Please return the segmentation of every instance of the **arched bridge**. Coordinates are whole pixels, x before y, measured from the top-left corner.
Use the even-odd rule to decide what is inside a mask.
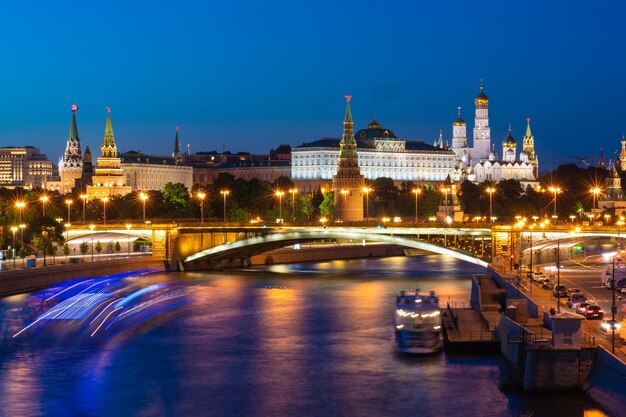
[[[252,256],[272,250],[304,242],[328,240],[349,240],[390,243],[397,245],[451,256],[464,261],[487,267],[488,262],[465,252],[411,237],[393,235],[365,230],[308,229],[297,229],[283,232],[252,237],[216,246],[190,255],[179,261],[179,268],[189,270],[207,269],[218,266],[226,261],[239,260],[238,265],[245,265],[247,260]]]

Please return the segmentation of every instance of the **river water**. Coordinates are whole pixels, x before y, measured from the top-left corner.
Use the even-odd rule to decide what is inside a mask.
[[[0,416],[327,416],[605,416],[579,393],[529,395],[499,388],[500,360],[499,356],[437,354],[424,357],[409,357],[394,353],[391,343],[394,296],[400,289],[436,290],[442,300],[469,300],[470,274],[483,272],[481,268],[445,256],[431,255],[422,257],[351,260],[268,267],[250,270],[214,273],[160,273],[119,280],[100,293],[111,294],[113,286],[128,298],[109,307],[112,314],[100,328],[95,325],[108,313],[81,319],[50,313],[55,303],[70,292],[68,285],[27,296],[16,296],[0,300]],[[114,321],[111,317],[128,308],[129,314]],[[32,321],[47,311],[49,320]],[[142,287],[142,296],[132,292]]]

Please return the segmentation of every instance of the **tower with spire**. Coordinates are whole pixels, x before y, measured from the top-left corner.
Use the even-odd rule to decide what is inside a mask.
[[[467,129],[466,123],[461,117],[461,107],[457,108],[458,115],[457,119],[453,123],[452,149],[455,153],[458,160],[461,161],[462,166],[465,167],[468,163]]]
[[[59,173],[61,180],[61,187],[60,191],[62,194],[71,192],[76,185],[77,180],[80,180],[82,175],[83,159],[82,161],[81,145],[76,120],[76,114],[79,108],[74,104],[72,104],[72,116],[69,134],[66,145],[66,148],[63,156],[59,162]]]
[[[483,79],[480,83],[480,91],[475,100],[475,125],[473,131],[473,148],[472,163],[477,162],[484,161],[488,159],[491,146],[488,110],[489,99],[484,93]]]
[[[337,171],[333,178],[334,204],[334,217],[336,220],[349,221],[363,221],[363,194],[362,189],[364,182],[364,177],[360,172],[357,151],[357,144],[354,133],[350,105],[351,96],[346,94],[346,110],[343,125],[343,134],[340,143],[340,147]]]
[[[526,119],[527,123],[526,133],[523,139],[523,151],[528,158],[528,162],[533,165],[535,178],[539,177],[538,176],[538,157],[535,151],[534,144],[534,136],[531,131],[530,122],[531,119],[529,117]]]
[[[182,156],[179,139],[179,127],[177,126],[175,130],[175,139],[174,146],[172,154],[172,157],[175,158],[177,164],[181,161],[182,157]]]
[[[626,139],[623,134],[621,141],[621,151],[619,156],[620,166],[622,172],[626,171]]]
[[[121,167],[121,159],[117,155],[117,150],[112,125],[110,111],[110,107],[107,107],[107,117],[103,142],[101,147],[102,157],[97,158],[97,165],[94,170],[95,172],[92,178],[92,185],[87,187],[87,191],[89,198],[101,198],[116,195],[124,195],[131,192],[132,188],[126,185],[126,178]]]
[[[507,135],[503,141],[502,145],[502,149],[503,161],[513,163],[516,161],[516,149],[517,145],[515,140],[512,135],[512,129],[509,123],[509,129]]]
[[[598,209],[593,211],[596,212],[608,211],[615,218],[616,218],[626,211],[626,200],[621,185],[621,178],[616,168],[618,162],[616,161],[611,165],[611,169],[609,174],[605,180],[605,189],[604,194],[598,201]]]

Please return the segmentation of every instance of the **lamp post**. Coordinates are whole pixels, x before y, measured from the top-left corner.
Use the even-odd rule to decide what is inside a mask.
[[[109,200],[109,197],[103,197],[101,200],[103,204],[103,224],[106,225],[106,206]]]
[[[140,192],[139,197],[142,203],[143,221],[144,225],[146,222],[146,201],[147,201],[149,197],[147,193],[143,192]]]
[[[130,257],[130,249],[131,239],[130,230],[132,226],[129,222],[125,226],[125,227],[127,231],[128,238],[127,247],[127,257]]]
[[[42,205],[42,217],[45,217],[45,208],[49,200],[49,196],[47,195],[43,195],[38,199],[41,201]]]
[[[493,219],[492,206],[492,200],[493,194],[496,190],[495,187],[487,187],[485,191],[489,194],[489,223],[492,223]]]
[[[279,190],[275,192],[275,196],[278,197],[279,201],[279,222],[283,223],[282,222],[282,198],[284,194],[284,192],[280,190]]]
[[[561,188],[557,186],[552,186],[547,189],[554,194],[553,203],[553,216],[556,216],[557,214],[556,210],[557,198],[557,194],[561,192]]]
[[[363,187],[362,190],[365,194],[366,198],[366,215],[365,213],[366,220],[369,216],[369,193],[371,190],[371,188],[367,187]]]
[[[298,191],[298,189],[297,188],[293,188],[288,190],[291,195],[292,205],[292,219],[295,220],[295,195]]]
[[[70,223],[71,221],[71,215],[70,210],[72,203],[73,205],[73,200],[69,199],[67,199],[66,198],[65,203],[67,206],[67,223]]]
[[[557,239],[557,251],[556,256],[557,278],[557,289],[558,287],[557,294],[557,312],[560,313],[560,288],[561,290],[560,283],[560,239]]]
[[[24,244],[24,230],[26,226],[26,225],[22,223],[17,227],[19,227],[21,236],[21,242],[23,246]]]
[[[197,197],[200,201],[200,208],[201,220],[201,224],[203,224],[203,211],[204,213],[203,206],[204,200],[206,197],[206,193],[202,192],[198,192],[197,195]]]
[[[593,203],[592,210],[597,208],[596,207],[597,199],[599,195],[602,191],[600,187],[592,187],[590,190],[593,196]]]
[[[18,229],[18,227],[14,226],[12,226],[10,230],[12,231],[13,237],[13,245],[12,249],[13,253],[13,262],[14,270],[16,267],[16,257],[17,253],[16,248],[16,232]]]
[[[19,223],[22,223],[22,212],[24,209],[26,205],[26,203],[25,202],[20,200],[15,203],[15,206],[18,212],[19,218]]]
[[[418,187],[419,188],[414,188],[412,191],[415,197],[415,216],[414,221],[417,226],[418,223],[418,215],[419,209],[418,211],[419,205],[419,196],[421,195],[422,191],[422,189]]]
[[[69,229],[71,226],[70,222],[65,224],[66,232],[66,243],[69,247]]]
[[[221,190],[220,193],[223,197],[223,222],[226,223],[227,219],[227,198],[230,192],[229,190]]]
[[[88,198],[88,195],[86,194],[80,194],[80,196],[79,196],[82,201],[82,221],[84,224],[86,217],[86,202]]]
[[[617,255],[617,248],[616,252],[612,258],[612,278],[611,282],[612,302],[611,308],[612,318],[610,326],[612,332],[611,345],[611,353],[615,354],[615,316],[617,309],[615,297],[615,291],[616,287],[615,282],[615,258]]]
[[[94,260],[94,241],[93,243],[94,235],[95,224],[90,224],[89,227],[91,231],[91,257],[92,263]]]

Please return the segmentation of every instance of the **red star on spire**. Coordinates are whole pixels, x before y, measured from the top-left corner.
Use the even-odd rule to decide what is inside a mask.
[[[346,101],[349,102],[350,102],[351,98],[352,98],[352,96],[348,94],[349,95],[345,95]]]

